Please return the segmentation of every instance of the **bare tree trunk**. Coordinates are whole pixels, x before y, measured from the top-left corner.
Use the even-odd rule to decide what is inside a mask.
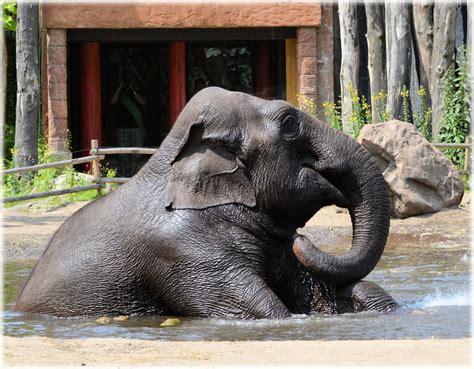
[[[5,32],[2,27],[1,32],[2,32],[1,47],[1,53],[0,57],[2,61],[2,80],[1,99],[1,103],[0,116],[2,120],[3,124],[0,135],[1,142],[5,143],[4,136],[6,120],[6,108],[7,108],[6,104],[7,98],[6,100],[7,92],[7,79],[8,57],[6,43],[6,37]]]
[[[413,8],[413,22],[415,30],[415,38],[414,42],[419,59],[419,80],[421,86],[425,87],[427,93],[426,98],[427,105],[431,106],[431,100],[429,91],[430,87],[431,63],[431,55],[433,48],[433,3],[428,1],[422,1],[424,2],[414,3]]]
[[[472,57],[474,51],[472,48],[472,42],[474,38],[474,29],[473,25],[474,19],[474,4],[471,2],[467,2],[467,35],[466,39],[469,46],[469,50],[468,51],[470,56],[469,71],[469,86],[471,95],[471,99],[469,101],[470,112],[471,124],[469,131],[469,135],[473,136],[473,131],[472,124],[474,121],[474,110],[472,102],[472,94],[474,91],[474,64],[472,61]],[[471,159],[473,154],[471,149]]]
[[[38,3],[17,2],[17,26],[16,45],[17,67],[17,95],[14,160],[15,167],[27,166],[35,164],[38,156],[37,149],[38,120],[39,104],[39,71],[38,38]]]
[[[345,133],[351,133],[351,124],[350,120],[352,113],[352,105],[350,93],[351,88],[358,89],[359,75],[359,59],[360,61],[357,27],[357,4],[343,1],[339,1],[339,8],[340,31],[341,43],[341,67],[340,76],[342,107],[342,115],[343,129]]]
[[[366,0],[366,6],[365,4],[367,23],[367,33],[366,35],[368,47],[368,67],[370,79],[370,87],[372,114],[372,121],[375,123],[379,121],[376,102],[373,98],[382,90],[386,90],[386,59],[385,50],[384,9],[383,4],[370,2]]]
[[[387,55],[387,108],[390,119],[399,119],[402,111],[402,98],[400,93],[404,85],[409,89],[409,83],[411,64],[411,43],[410,10],[408,4],[391,1],[385,3],[385,14],[387,42],[386,41]]]
[[[432,105],[432,136],[436,141],[440,132],[442,115],[441,109],[442,105],[441,86],[441,80],[447,70],[454,63],[456,19],[456,2],[448,3],[441,2],[434,5],[433,20],[433,45],[432,60],[430,76],[430,90]]]
[[[473,20],[474,22],[474,5],[472,2],[468,2],[467,5],[467,35],[466,40],[467,38],[467,44],[470,45],[471,49],[471,54],[472,52],[472,43],[474,35]],[[471,63],[471,67],[474,67],[474,63]]]

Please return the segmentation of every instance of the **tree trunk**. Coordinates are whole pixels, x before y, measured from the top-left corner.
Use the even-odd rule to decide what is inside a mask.
[[[339,8],[340,31],[341,43],[341,67],[340,76],[342,107],[342,115],[343,129],[345,133],[351,133],[351,124],[352,106],[350,90],[352,88],[357,89],[359,80],[359,46],[357,30],[357,4],[343,1],[339,1]]]
[[[372,114],[372,121],[375,123],[379,122],[379,117],[377,111],[377,105],[374,97],[382,90],[386,90],[386,67],[385,44],[384,17],[384,11],[383,4],[373,3],[366,0],[366,6],[365,4],[367,23],[367,33],[366,35],[368,47],[368,67],[370,79],[370,87]]]
[[[14,163],[15,167],[27,166],[36,164],[38,155],[37,150],[37,145],[39,101],[39,78],[38,31],[39,27],[38,22],[38,4],[22,2],[18,2],[17,9],[17,26],[16,45],[17,67],[17,94],[16,117]]]
[[[471,92],[471,97],[469,100],[470,114],[471,122],[471,126],[469,129],[469,135],[473,135],[472,123],[474,122],[474,108],[472,102],[473,85],[474,73],[474,64],[472,61],[472,56],[474,51],[472,48],[472,42],[474,34],[473,21],[474,23],[474,4],[470,1],[467,5],[467,32],[466,39],[469,46],[469,51],[468,49],[470,59],[469,72],[469,77]],[[472,150],[471,153],[471,159],[472,157]]]
[[[474,27],[473,29],[474,15],[474,5],[472,2],[468,2],[467,5],[467,35],[466,39],[468,45],[471,45],[471,56],[472,54],[472,46]]]
[[[387,53],[387,106],[388,114],[390,119],[399,119],[402,114],[402,98],[400,93],[405,85],[409,89],[409,82],[411,62],[411,39],[410,16],[409,5],[407,4],[390,1],[385,4],[386,33],[387,37],[386,47]]]
[[[433,2],[424,1],[413,5],[413,19],[415,39],[414,42],[418,56],[419,74],[419,84],[424,87],[426,91],[426,102],[429,107],[431,104],[430,89],[431,59],[431,55],[433,48]]]
[[[432,60],[430,75],[430,90],[432,105],[432,136],[435,141],[439,139],[439,134],[442,122],[441,121],[442,117],[441,110],[442,106],[441,85],[441,80],[450,66],[454,63],[456,19],[456,2],[450,3],[440,3],[434,4],[433,19],[433,51],[431,56]]]
[[[5,32],[2,27],[1,51],[2,67],[2,88],[1,95],[2,93],[1,110],[0,114],[3,124],[1,135],[2,142],[5,143],[4,138],[6,121],[7,97],[7,78],[8,58],[6,42],[6,37]]]

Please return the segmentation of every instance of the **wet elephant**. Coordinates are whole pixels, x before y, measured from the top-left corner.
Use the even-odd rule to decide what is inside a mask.
[[[353,140],[283,101],[267,101],[242,93],[208,87],[195,95],[184,109],[158,151],[129,182],[110,194],[87,205],[66,221],[55,234],[26,282],[16,305],[16,310],[66,317],[103,315],[158,314],[205,317],[266,318],[284,317],[294,313],[362,311],[367,310],[388,311],[396,307],[395,301],[381,288],[373,283],[361,281],[375,266],[383,252],[389,229],[389,205],[385,183],[378,167],[367,151]],[[334,256],[320,250],[296,231],[321,208],[333,204],[349,209],[353,224],[352,248],[344,256]]]

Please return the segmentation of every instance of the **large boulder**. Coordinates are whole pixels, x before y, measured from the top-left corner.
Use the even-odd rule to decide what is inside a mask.
[[[375,157],[381,168],[389,189],[391,201],[392,215],[398,218],[406,218],[411,216],[440,211],[442,209],[459,205],[462,199],[464,187],[456,167],[438,150],[425,139],[412,124],[396,120],[383,123],[365,125],[361,131],[358,141]]]

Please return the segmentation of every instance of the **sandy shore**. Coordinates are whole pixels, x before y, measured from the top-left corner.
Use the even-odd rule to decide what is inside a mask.
[[[320,365],[349,367],[358,366],[470,366],[472,339],[442,340],[437,339],[419,340],[334,341],[222,342],[159,342],[139,340],[109,339],[71,339],[65,340],[36,337],[19,338],[5,337],[4,364],[9,366],[24,365],[32,365],[43,366],[47,365],[64,366],[146,365],[227,366],[269,365],[292,366]]]

